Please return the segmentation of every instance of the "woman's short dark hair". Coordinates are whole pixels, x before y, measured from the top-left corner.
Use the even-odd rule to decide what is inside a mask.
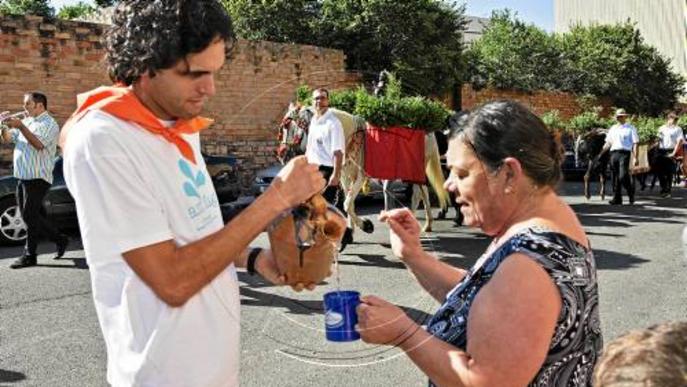
[[[152,77],[157,71],[170,68],[189,54],[203,51],[217,38],[224,40],[227,46],[226,53],[228,57],[235,40],[231,20],[222,5],[217,0],[122,0],[116,7],[112,20],[112,27],[105,33],[106,58],[109,75],[113,82],[120,82],[130,86],[149,71]]]
[[[450,138],[461,138],[475,153],[478,159],[491,171],[496,171],[507,157],[513,157],[519,160],[526,175],[530,177],[538,186],[556,186],[562,177],[561,167],[563,152],[560,140],[560,134],[547,128],[540,118],[519,103],[507,100],[501,100],[487,103],[478,107],[468,114],[463,114],[450,121],[451,127]]]

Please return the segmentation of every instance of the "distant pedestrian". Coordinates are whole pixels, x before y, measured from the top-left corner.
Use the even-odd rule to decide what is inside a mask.
[[[618,109],[615,114],[617,123],[610,128],[606,136],[606,142],[601,152],[596,158],[600,158],[605,152],[610,151],[611,155],[610,160],[614,195],[612,200],[608,202],[613,205],[618,205],[622,204],[622,188],[624,187],[628,195],[629,203],[633,205],[635,198],[635,193],[630,174],[630,165],[638,165],[638,149],[639,137],[636,128],[631,124],[626,122],[628,114],[622,109]]]
[[[3,122],[11,130],[3,130],[2,135],[3,142],[11,142],[15,144],[13,159],[14,176],[18,181],[16,196],[16,201],[27,230],[26,242],[23,255],[10,265],[10,268],[15,269],[33,266],[37,265],[37,248],[40,237],[45,237],[55,243],[57,252],[54,258],[59,258],[64,255],[69,241],[65,235],[59,233],[55,227],[50,223],[42,212],[42,206],[43,200],[52,184],[54,164],[59,133],[59,127],[57,123],[47,110],[48,103],[45,94],[38,92],[29,92],[24,95],[23,105],[26,118],[22,120],[17,117],[8,118]]]
[[[668,198],[671,194],[674,175],[676,171],[676,165],[675,160],[682,147],[684,140],[684,134],[682,128],[677,125],[677,115],[674,113],[670,113],[667,118],[667,122],[659,130],[658,158],[657,159],[659,175],[659,180],[661,187],[661,195]]]

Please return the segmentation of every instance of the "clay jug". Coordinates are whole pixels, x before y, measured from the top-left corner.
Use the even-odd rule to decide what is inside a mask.
[[[346,227],[346,218],[334,207],[328,204],[321,195],[316,195],[307,202],[279,217],[268,230],[269,243],[280,273],[284,275],[288,285],[318,283],[331,275],[331,267]]]

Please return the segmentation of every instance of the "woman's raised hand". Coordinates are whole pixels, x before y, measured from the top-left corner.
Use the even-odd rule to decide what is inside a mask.
[[[380,212],[379,220],[388,224],[390,229],[390,242],[393,254],[404,261],[421,255],[422,251],[422,247],[420,241],[420,225],[409,209],[403,208]]]

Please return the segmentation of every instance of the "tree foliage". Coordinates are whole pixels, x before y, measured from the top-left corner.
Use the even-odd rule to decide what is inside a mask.
[[[89,4],[82,1],[74,5],[67,5],[62,7],[58,12],[57,17],[63,19],[74,19],[82,17],[90,14],[94,12],[96,8]]]
[[[233,19],[238,35],[243,38],[316,45],[344,50],[347,57],[347,68],[359,71],[370,81],[383,69],[394,71],[403,82],[406,94],[438,95],[451,87],[464,77],[464,63],[462,56],[462,32],[464,28],[464,6],[458,6],[451,2],[436,0],[417,0],[407,1],[385,0],[270,0],[261,1],[240,0],[223,0]]]
[[[24,15],[28,14],[50,18],[54,17],[54,9],[49,4],[49,0],[0,0],[0,14],[7,15]]]
[[[577,92],[611,97],[615,105],[625,107],[628,111],[656,116],[669,109],[677,102],[677,98],[682,91],[684,79],[672,70],[670,62],[659,53],[657,49],[645,43],[640,33],[632,23],[614,25],[603,25],[587,27],[575,26],[569,33],[557,37],[563,54],[560,74],[562,81],[562,88]]]
[[[540,90],[555,90],[610,97],[614,105],[624,107],[630,112],[651,115],[657,115],[674,105],[683,88],[684,79],[673,71],[668,60],[658,53],[655,48],[645,43],[640,33],[633,24],[628,23],[613,25],[575,26],[566,34],[549,34],[534,26],[523,23],[508,11],[494,13],[491,20],[482,37],[472,45],[466,54],[468,61],[469,82],[478,88],[487,86],[499,88],[529,91]]]
[[[314,0],[268,0],[264,1],[244,0],[221,0],[231,16],[236,34],[244,39],[257,40],[268,40],[273,42],[312,44],[317,40],[314,28],[314,22],[319,16],[320,1]]]
[[[498,88],[528,91],[539,90],[553,90],[558,88],[557,77],[558,73],[557,69],[560,54],[554,42],[546,32],[533,25],[525,23],[519,20],[509,10],[495,11],[481,38],[475,41],[470,47],[466,54],[468,62],[469,74],[468,81],[477,88],[489,86]]]

